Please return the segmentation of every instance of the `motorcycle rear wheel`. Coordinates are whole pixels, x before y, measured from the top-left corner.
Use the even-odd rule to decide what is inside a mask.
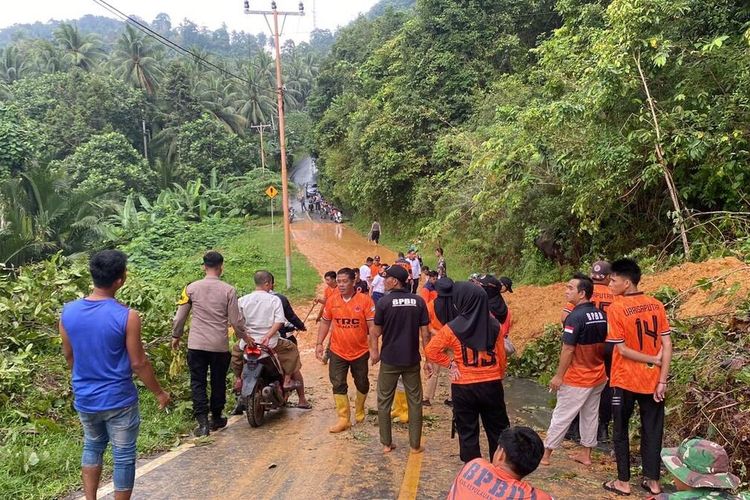
[[[262,425],[266,409],[262,404],[262,398],[261,385],[259,382],[251,395],[246,397],[245,405],[246,407],[246,417],[251,427],[256,428]]]

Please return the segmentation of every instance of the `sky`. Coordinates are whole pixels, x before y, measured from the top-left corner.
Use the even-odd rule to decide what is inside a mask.
[[[159,13],[164,12],[170,16],[174,28],[186,17],[198,25],[213,29],[220,27],[223,22],[227,24],[229,30],[242,30],[252,33],[267,32],[268,28],[262,16],[251,16],[243,14],[243,0],[105,0],[111,5],[128,14],[135,15],[150,22]],[[92,0],[4,0],[0,22],[0,28],[19,23],[45,22],[51,19],[76,19],[87,14],[115,17]],[[360,12],[367,12],[378,0],[306,0],[304,4],[306,12],[304,17],[288,16],[284,30],[284,39],[292,38],[298,40],[307,40],[309,31],[313,29],[313,5],[315,5],[317,28],[334,30],[338,26],[342,26],[355,19]],[[298,11],[298,0],[276,0],[279,11]],[[250,0],[251,9],[270,10],[271,0]]]

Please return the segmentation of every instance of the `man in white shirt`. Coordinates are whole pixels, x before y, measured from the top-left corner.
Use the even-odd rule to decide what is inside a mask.
[[[419,282],[421,275],[421,265],[418,257],[414,249],[409,249],[406,260],[410,264],[411,268],[411,276],[412,280],[411,285],[411,293],[415,294],[418,293]]]
[[[371,267],[374,261],[372,257],[367,257],[365,263],[359,267],[360,280],[368,282],[368,287],[371,287],[372,281],[372,276]]]
[[[377,304],[378,300],[384,296],[385,292],[385,278],[379,273],[372,276],[371,297],[374,303]],[[388,266],[383,266],[383,272],[386,270]]]
[[[298,350],[294,343],[280,337],[279,332],[286,321],[281,300],[275,295],[269,293],[273,288],[273,276],[267,271],[257,271],[254,276],[256,290],[251,293],[240,298],[238,302],[240,310],[244,317],[247,331],[256,343],[263,344],[275,349],[280,363],[284,371],[284,387],[292,390],[295,386],[292,382],[293,375],[301,370],[301,363]],[[240,341],[240,353],[244,348],[244,341]]]

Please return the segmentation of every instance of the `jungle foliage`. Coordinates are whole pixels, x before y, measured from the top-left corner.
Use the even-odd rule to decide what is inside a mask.
[[[322,68],[310,101],[324,185],[339,203],[401,228],[407,220],[410,232],[443,243],[453,242],[478,265],[495,269],[520,268],[539,260],[574,266],[597,257],[614,257],[636,251],[654,256],[663,250],[689,258],[702,258],[731,241],[746,243],[749,161],[750,6],[732,1],[559,0],[489,1],[421,0],[410,13],[390,11],[375,19],[361,18],[340,31]],[[686,257],[678,234],[683,226],[691,247]],[[669,194],[670,181],[675,187],[675,200]]]
[[[271,183],[279,184],[280,153],[274,128],[264,134],[266,169],[262,169],[260,140],[253,126],[261,124],[275,125],[277,112],[275,67],[267,35],[204,29],[187,20],[174,28],[168,16],[160,13],[150,24],[152,29],[191,50],[196,57],[185,57],[172,52],[132,25],[89,16],[76,23],[60,22],[14,27],[12,41],[3,42],[7,29],[0,32],[0,262],[13,267],[61,252],[65,255],[99,248],[131,230],[139,212],[153,218],[176,211],[186,220],[197,221],[213,215],[233,216],[266,213],[262,192]],[[320,60],[332,43],[333,35],[324,29],[313,32],[310,43],[285,42],[282,48],[289,151],[302,154],[312,149],[312,122],[306,111]]]

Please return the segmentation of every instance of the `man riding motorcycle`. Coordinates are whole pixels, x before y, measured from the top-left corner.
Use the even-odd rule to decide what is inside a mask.
[[[281,365],[284,377],[283,385],[286,390],[296,389],[299,397],[298,408],[307,409],[312,408],[305,398],[299,353],[296,345],[291,341],[281,337],[279,333],[286,321],[282,304],[280,297],[272,293],[274,279],[272,274],[267,271],[257,271],[254,276],[256,290],[250,294],[244,296],[239,299],[239,307],[244,316],[247,330],[255,342],[274,349]],[[242,384],[243,353],[246,343],[241,341],[232,348],[232,359],[231,366],[236,378],[235,390],[236,394],[241,390]],[[241,414],[244,408],[240,397],[232,414]]]

